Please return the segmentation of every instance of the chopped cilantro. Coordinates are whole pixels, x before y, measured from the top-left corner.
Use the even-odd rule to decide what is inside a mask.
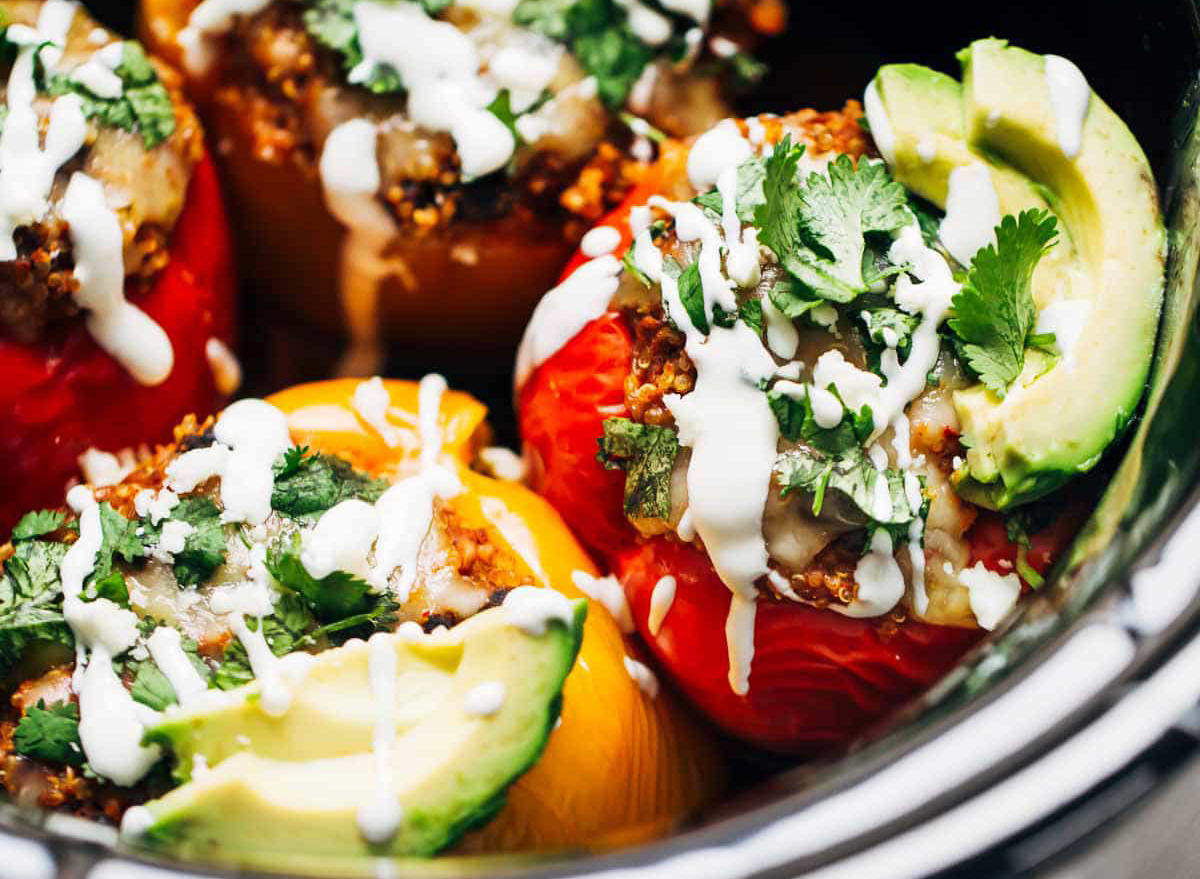
[[[599,96],[613,110],[623,105],[632,87],[648,63],[654,59],[655,51],[643,43],[629,27],[627,10],[614,0],[520,0],[513,14],[513,21],[519,25],[566,44],[585,71],[596,79]]]
[[[306,455],[303,450],[288,450],[275,465],[275,479],[272,497],[272,507],[285,515],[296,518],[323,512],[345,500],[357,498],[373,504],[389,486],[386,480],[372,478],[354,469],[350,463],[336,456],[321,454]]]
[[[764,191],[764,183],[766,175],[766,161],[756,156],[743,161],[739,166],[737,172],[736,215],[742,223],[754,223],[757,208],[765,202]],[[719,190],[713,189],[696,197],[693,201],[717,217],[723,215],[723,198]]]
[[[996,243],[980,250],[973,259],[963,288],[953,299],[954,316],[947,323],[957,337],[959,350],[966,363],[984,385],[1001,399],[1024,367],[1026,346],[1046,344],[1051,340],[1033,335],[1037,312],[1031,290],[1032,277],[1037,264],[1056,240],[1056,217],[1047,211],[1026,210],[1017,217],[1006,215],[996,229]]]
[[[896,308],[884,307],[871,310],[864,310],[860,315],[865,326],[869,340],[878,346],[895,348],[901,357],[906,357],[911,346],[911,338],[920,320],[919,316],[909,314]]]
[[[819,306],[825,304],[825,300],[810,294],[807,288],[789,278],[784,277],[776,281],[768,292],[768,296],[772,304],[787,317],[794,320],[803,317]]]
[[[79,767],[85,761],[79,737],[79,711],[76,703],[62,702],[46,707],[44,700],[39,700],[36,706],[31,706],[21,719],[13,733],[13,744],[16,752],[24,756],[45,761]]]
[[[126,518],[105,502],[98,505],[102,534],[102,541],[90,581],[95,582],[105,579],[112,573],[116,555],[120,556],[127,563],[131,563],[145,555],[145,547],[142,539],[137,532],[139,524]]]
[[[175,131],[175,112],[169,93],[159,80],[157,73],[140,45],[132,40],[123,44],[122,60],[113,71],[122,82],[122,94],[115,98],[99,97],[65,73],[48,73],[39,65],[38,70],[45,91],[52,96],[73,93],[82,98],[82,111],[87,118],[94,118],[103,125],[139,132],[147,149],[152,149],[170,137]]]
[[[166,521],[175,520],[191,525],[193,530],[185,537],[183,551],[174,554],[174,574],[180,586],[195,586],[207,579],[219,565],[225,561],[227,550],[226,532],[220,518],[220,510],[211,499],[201,496],[183,498],[178,505],[171,510],[169,519],[154,525],[147,520],[143,523],[147,539],[157,540]]]
[[[55,510],[40,510],[30,512],[24,515],[12,531],[11,540],[19,541],[41,536],[56,531],[64,524],[66,517],[63,512]]]
[[[849,501],[871,524],[898,525],[910,523],[914,516],[905,494],[902,473],[893,469],[878,470],[860,448],[855,448],[838,455],[827,454],[816,449],[802,447],[781,454],[775,464],[776,479],[784,497],[794,491],[801,491],[813,496],[812,511],[814,516],[820,516],[828,492],[834,492]],[[880,507],[877,484],[880,479],[886,480],[886,494],[890,502],[886,511]]]
[[[35,642],[55,642],[71,648],[74,644],[73,636],[63,617],[59,566],[68,549],[65,544],[39,540],[26,540],[16,544],[13,556],[6,560],[0,580],[0,673],[5,672],[18,662],[29,645]]]
[[[302,598],[294,594],[283,593],[276,602],[274,612],[261,620],[247,619],[247,625],[255,631],[261,625],[265,641],[276,656],[284,656],[299,648],[306,637],[305,633],[315,625],[313,617]],[[235,639],[228,643],[211,679],[211,684],[225,691],[253,681],[254,675],[244,648],[239,640]]]
[[[832,428],[822,428],[816,422],[808,395],[797,398],[772,388],[767,391],[768,401],[779,425],[782,436],[792,442],[803,441],[828,454],[839,455],[858,450],[874,431],[874,420],[871,407],[864,405],[858,413],[846,409],[840,423]],[[836,387],[831,385],[827,390],[837,395]]]
[[[597,459],[608,469],[622,469],[626,471],[624,502],[625,513],[636,518],[668,519],[671,511],[670,496],[672,474],[679,447],[677,433],[668,428],[638,423],[626,418],[610,418],[603,421],[604,436],[598,440],[599,448]]]
[[[939,241],[940,227],[942,212],[930,202],[909,192],[908,206],[917,220],[924,240],[927,246],[932,247]]]
[[[119,571],[114,570],[107,576],[92,583],[89,588],[81,597],[85,600],[93,600],[97,598],[105,598],[123,607],[129,607],[129,593],[123,574]]]
[[[299,533],[293,533],[290,540],[282,537],[267,550],[266,568],[279,583],[299,596],[320,622],[331,622],[365,611],[370,604],[369,585],[364,580],[344,571],[335,571],[320,579],[316,579],[308,572],[300,558],[301,540]]]
[[[516,125],[517,114],[513,112],[511,105],[511,97],[508,89],[501,89],[493,100],[486,108],[493,115],[508,129],[517,143],[521,141]]]
[[[738,317],[752,329],[757,334],[761,336],[763,329],[763,319],[762,304],[761,300],[752,298],[745,301],[739,305],[738,313]]]
[[[122,664],[123,671],[134,675],[130,692],[133,699],[159,712],[178,701],[174,689],[166,677],[151,658],[139,660],[126,659]],[[209,667],[199,655],[197,642],[185,636],[181,638],[181,647],[196,671],[206,682],[210,680],[212,673]],[[153,624],[146,627],[151,631],[158,625]]]
[[[695,328],[702,333],[707,334],[710,330],[701,278],[697,261],[687,264],[680,273],[677,281],[679,296],[690,321]]]
[[[912,221],[904,188],[892,180],[883,164],[860,161],[856,168],[849,156],[841,155],[828,165],[827,174],[813,172],[803,182],[796,179],[803,146],[793,146],[788,134],[765,162],[764,203],[757,207],[754,220],[760,229],[760,240],[769,247],[791,275],[814,295],[837,302],[849,302],[883,277],[898,272],[899,268],[864,273],[866,238],[870,233],[894,231]]]

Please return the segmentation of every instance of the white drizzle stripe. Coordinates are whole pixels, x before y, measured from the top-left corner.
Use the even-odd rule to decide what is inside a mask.
[[[149,710],[134,701],[113,669],[112,658],[133,646],[137,639],[137,616],[103,597],[85,603],[81,597],[84,580],[92,572],[103,540],[99,509],[89,489],[78,485],[67,494],[67,503],[79,516],[79,538],[65,554],[59,570],[64,596],[64,616],[76,640],[76,665],[71,684],[79,697],[80,713],[79,732],[81,744],[89,763],[96,772],[122,786],[134,785],[160,757],[158,746],[141,747],[145,727],[143,721]]]
[[[375,787],[370,798],[361,805],[357,814],[358,828],[364,839],[375,844],[385,843],[395,835],[403,818],[403,812],[395,789],[394,770],[394,755],[396,739],[397,661],[392,635],[381,632],[373,635],[368,641],[368,672],[372,699],[376,707],[376,716],[372,742],[375,770]]]
[[[621,585],[613,576],[595,577],[584,571],[576,570],[571,575],[574,585],[587,596],[605,607],[613,617],[622,632],[628,634],[633,632],[635,628],[631,610]]]
[[[620,262],[611,255],[604,255],[583,264],[561,283],[543,296],[530,319],[517,352],[514,380],[515,388],[520,389],[538,367],[560,350],[590,322],[604,314],[619,285]]]
[[[180,633],[174,628],[167,626],[159,626],[151,634],[145,643],[155,664],[172,686],[179,704],[186,707],[207,690],[207,684],[197,671],[182,647]]]
[[[222,520],[226,522],[246,522],[252,525],[262,524],[271,514],[271,496],[274,484],[273,465],[278,457],[291,446],[286,417],[279,409],[261,400],[243,399],[225,409],[214,426],[214,435],[219,442],[212,446],[185,452],[166,467],[166,486],[177,494],[187,493],[211,477],[221,477]]]
[[[1081,70],[1071,60],[1055,55],[1045,55],[1045,76],[1051,108],[1054,115],[1057,135],[1061,150],[1068,159],[1076,158],[1082,147],[1084,125],[1090,103],[1091,89]]]
[[[127,301],[124,296],[123,241],[119,218],[106,202],[101,183],[81,172],[72,175],[61,204],[62,217],[68,223],[76,261],[74,273],[79,286],[72,298],[87,312],[86,325],[94,340],[142,385],[157,385],[166,380],[173,368],[173,349],[165,331],[143,311]]]
[[[945,215],[939,226],[939,238],[953,257],[963,266],[968,266],[978,251],[989,244],[995,244],[995,229],[1001,222],[1000,204],[988,167],[980,161],[959,167],[950,172]]]
[[[660,578],[656,583],[652,591],[647,622],[648,630],[652,636],[658,636],[663,623],[673,604],[677,586],[675,576],[667,575]]]

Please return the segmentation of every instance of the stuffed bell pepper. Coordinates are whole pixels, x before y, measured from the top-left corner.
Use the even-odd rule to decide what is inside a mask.
[[[58,502],[82,462],[99,482],[120,479],[121,464],[113,454],[140,443],[168,440],[173,426],[188,413],[209,414],[237,385],[239,367],[231,352],[233,293],[229,235],[214,171],[205,155],[202,132],[190,107],[181,100],[179,75],[145,54],[139,43],[123,40],[101,27],[75,1],[0,2],[0,61],[6,80],[0,141],[0,404],[0,529],[9,529],[26,508]]]
[[[722,787],[722,767],[711,742],[689,721],[622,632],[630,617],[548,503],[523,487],[484,475],[469,465],[488,458],[483,406],[431,375],[419,383],[334,381],[292,388],[267,400],[240,399],[214,419],[184,421],[175,436],[116,486],[75,485],[63,506],[23,516],[3,552],[0,604],[0,653],[10,708],[0,726],[0,775],[12,799],[119,824],[127,841],[178,856],[269,868],[374,855],[430,855],[619,845],[663,835],[712,801]],[[582,589],[605,599],[589,606]]]
[[[709,717],[735,736],[778,752],[813,753],[845,745],[944,674],[987,631],[1002,626],[1024,592],[1037,587],[1080,521],[1076,476],[1092,469],[1129,423],[1139,403],[1154,348],[1166,248],[1152,172],[1137,141],[1071,62],[983,39],[963,51],[962,81],[918,65],[887,65],[844,111],[724,121],[694,141],[671,145],[627,203],[606,221],[613,247],[583,255],[536,309],[517,360],[520,424],[538,486],[587,545],[608,560],[627,592],[638,629],[664,669]]]
[[[243,252],[267,307],[350,344],[337,368],[345,376],[377,372],[389,342],[433,351],[469,336],[480,358],[511,350],[537,298],[553,281],[585,230],[623,198],[662,133],[699,133],[727,113],[723,82],[757,68],[741,48],[752,40],[754,29],[778,32],[785,8],[776,0],[733,3],[714,11],[707,0],[619,3],[614,0],[463,2],[440,0],[257,0],[244,4],[222,0],[146,0],[141,7],[141,31],[149,44],[187,70],[230,186]]]

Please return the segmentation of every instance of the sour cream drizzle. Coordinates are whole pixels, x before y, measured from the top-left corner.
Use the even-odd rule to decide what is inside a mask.
[[[15,260],[17,253],[13,235],[17,228],[42,220],[50,209],[49,198],[57,171],[83,147],[88,132],[80,96],[73,94],[58,96],[51,105],[44,148],[40,140],[38,115],[34,107],[37,91],[34,75],[35,57],[40,52],[40,62],[50,70],[57,65],[78,5],[64,0],[49,0],[41,8],[36,28],[13,24],[6,31],[7,38],[20,47],[8,79],[6,98],[8,113],[0,138],[0,260]],[[173,349],[163,329],[141,310],[124,300],[123,240],[119,218],[108,205],[101,184],[82,172],[73,173],[60,206],[61,216],[69,225],[75,260],[74,274],[80,286],[73,298],[87,313],[86,324],[95,341],[142,385],[156,385],[168,378],[173,366]],[[93,69],[83,65],[85,78],[102,91],[112,91],[96,80],[104,66],[97,61]],[[110,59],[103,49],[96,57]]]
[[[1057,135],[1061,150],[1068,159],[1074,159],[1079,153],[1082,146],[1083,131],[1091,96],[1091,89],[1082,71],[1071,60],[1055,55],[1045,55],[1045,77],[1051,108],[1054,115]]]
[[[661,256],[644,229],[637,238],[636,263],[662,287],[663,302],[669,315],[686,334],[685,350],[698,371],[694,390],[686,395],[666,394],[664,402],[676,420],[680,443],[693,450],[686,477],[691,525],[704,542],[717,573],[733,593],[726,625],[730,686],[738,695],[747,693],[753,654],[757,580],[768,572],[768,555],[761,525],[779,440],[778,424],[757,382],[773,377],[777,367],[756,334],[740,320],[728,329],[712,325],[707,336],[693,326],[682,304],[676,282],[663,271]],[[700,241],[699,264],[707,311],[715,300],[731,312],[737,307],[728,281],[720,273],[721,233],[695,205],[654,198],[649,202],[675,217],[677,237],[685,241]],[[710,131],[716,161],[712,155],[694,156],[708,134],[701,138],[689,159],[689,176],[698,181],[719,178],[753,151],[743,138],[739,146],[727,125]],[[706,272],[706,265],[715,265],[715,272]]]
[[[361,805],[356,816],[360,834],[370,843],[383,844],[395,835],[403,818],[403,812],[395,789],[394,754],[396,739],[397,661],[394,636],[381,632],[371,636],[367,643],[370,690],[376,713],[372,742],[372,749],[375,767],[375,788],[370,798]]]
[[[103,597],[86,602],[82,598],[84,580],[93,571],[103,540],[99,507],[89,489],[84,486],[76,486],[67,494],[67,503],[79,516],[79,538],[68,550],[59,568],[64,598],[64,615],[76,641],[76,666],[71,685],[79,697],[79,733],[83,751],[93,769],[99,774],[122,786],[134,785],[160,757],[158,746],[142,747],[141,742],[147,721],[153,721],[156,714],[133,700],[113,668],[112,659],[135,645],[138,635],[136,614]]]
[[[359,500],[345,500],[324,513],[311,532],[305,535],[301,561],[312,576],[319,579],[338,569],[363,577],[379,589],[390,588],[403,603],[416,583],[418,554],[432,523],[435,498],[449,498],[460,492],[462,486],[453,470],[441,463],[442,433],[437,421],[447,382],[440,375],[432,374],[421,379],[419,390],[420,469],[417,475],[396,482],[372,505]],[[371,408],[380,410],[380,419],[371,418],[371,423],[386,439],[392,427],[385,422],[386,390],[378,377],[360,384],[355,393],[356,403],[361,395],[374,396],[377,391],[385,396],[371,404]],[[391,579],[398,568],[399,572],[393,584]]]

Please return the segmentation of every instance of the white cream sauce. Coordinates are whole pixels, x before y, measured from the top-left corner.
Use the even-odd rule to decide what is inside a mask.
[[[1055,55],[1045,55],[1045,77],[1051,108],[1054,115],[1057,138],[1063,154],[1069,159],[1075,159],[1081,150],[1085,123],[1091,96],[1091,89],[1082,71],[1071,60]]]
[[[464,694],[463,701],[463,710],[468,716],[481,717],[490,717],[498,713],[504,705],[506,694],[506,686],[501,680],[483,682],[473,687]]]
[[[896,159],[894,130],[879,95],[876,81],[872,80],[868,85],[865,91],[863,104],[871,135],[880,154],[888,165],[894,165]]]
[[[141,742],[148,719],[152,723],[155,713],[134,701],[113,668],[112,659],[135,645],[138,635],[136,615],[103,597],[86,603],[82,598],[84,580],[93,571],[103,539],[99,507],[87,487],[77,486],[67,494],[67,503],[79,516],[79,539],[69,548],[59,568],[64,597],[63,612],[76,641],[76,667],[71,684],[79,698],[80,713],[79,734],[84,753],[95,772],[122,786],[134,785],[160,757],[158,746],[142,747]]]
[[[939,227],[939,237],[951,255],[963,266],[969,266],[976,253],[985,246],[995,243],[995,228],[1000,224],[1001,216],[999,201],[988,167],[983,162],[975,162],[969,165],[957,167],[950,174],[945,216]]]
[[[526,328],[517,353],[514,380],[515,387],[519,390],[538,367],[560,350],[590,322],[604,314],[619,285],[621,262],[611,255],[604,255],[583,264],[561,283],[543,296],[534,311]]]
[[[373,844],[384,844],[395,835],[403,818],[403,812],[395,787],[395,767],[397,680],[397,660],[394,636],[379,631],[367,641],[369,685],[376,715],[372,741],[375,775],[375,786],[370,798],[361,804],[357,814],[358,828],[364,839]]]
[[[577,588],[591,599],[600,604],[609,612],[622,632],[628,634],[633,632],[635,628],[631,610],[621,585],[614,576],[595,577],[584,571],[576,570],[571,573],[572,581]]]
[[[508,623],[528,634],[537,637],[545,634],[551,621],[559,621],[565,626],[570,626],[573,616],[571,603],[565,596],[553,589],[533,586],[520,586],[507,594],[502,605]]]
[[[676,577],[666,574],[657,581],[652,591],[647,622],[647,628],[651,635],[656,637],[661,630],[662,625],[674,602],[677,586]]]
[[[659,692],[659,684],[657,678],[649,667],[643,663],[626,655],[623,661],[627,673],[643,693],[651,699],[656,698]]]

